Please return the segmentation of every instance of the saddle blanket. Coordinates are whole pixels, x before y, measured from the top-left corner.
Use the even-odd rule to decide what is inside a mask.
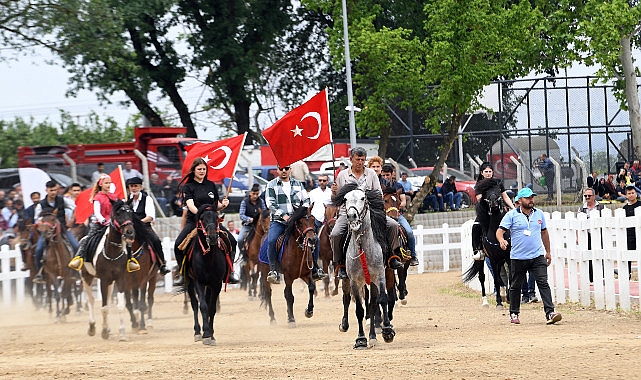
[[[259,261],[262,263],[269,265],[268,248],[268,239],[265,239],[260,248],[259,253]],[[287,242],[287,238],[286,236],[281,247],[278,253],[278,258],[279,262],[282,261],[282,256],[284,248]]]

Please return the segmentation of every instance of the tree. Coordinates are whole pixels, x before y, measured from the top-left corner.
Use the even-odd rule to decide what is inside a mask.
[[[614,80],[615,94],[619,101],[622,109],[628,109],[632,132],[634,155],[637,158],[641,157],[641,111],[639,103],[637,84],[637,72],[632,55],[632,50],[641,47],[641,9],[636,1],[616,0],[589,0],[580,14],[578,34],[575,42],[578,55],[587,65],[602,65],[597,74],[603,81]]]

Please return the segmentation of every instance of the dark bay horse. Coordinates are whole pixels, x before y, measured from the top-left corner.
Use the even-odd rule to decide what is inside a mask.
[[[138,329],[138,332],[144,334],[147,330],[147,326],[151,327],[152,323],[152,312],[154,301],[154,295],[158,273],[158,259],[155,252],[162,249],[161,245],[155,247],[151,247],[147,244],[141,244],[141,241],[151,241],[148,237],[147,227],[138,217],[134,216],[133,222],[136,230],[136,239],[129,249],[131,249],[131,257],[137,260],[140,266],[140,270],[132,272],[128,272],[125,277],[125,284],[126,290],[125,294],[126,302],[126,307],[129,312],[132,325],[132,329]]]
[[[125,299],[124,293],[125,287],[125,278],[127,262],[127,247],[132,245],[135,240],[135,231],[133,223],[133,209],[123,201],[117,200],[113,205],[110,224],[96,251],[93,264],[85,262],[81,270],[83,283],[88,302],[89,314],[89,324],[88,335],[95,336],[94,297],[91,287],[94,278],[100,279],[100,292],[102,300],[102,330],[101,335],[103,339],[109,339],[110,331],[108,321],[109,304],[115,285],[117,288],[117,307],[119,315],[119,338],[122,342],[127,340],[124,321]]]
[[[333,253],[329,237],[334,226],[335,225],[338,211],[338,207],[330,205],[325,205],[325,219],[318,233],[319,241],[319,257],[321,261],[324,272],[328,274],[323,280],[325,297],[330,297],[330,278],[333,271],[330,271],[330,265],[333,261]],[[337,295],[338,293],[339,278],[334,275],[334,289],[331,295]]]
[[[33,282],[36,275],[36,266],[34,253],[36,245],[40,235],[37,229],[33,224],[29,224],[23,219],[19,217],[17,224],[17,233],[16,237],[21,251],[24,264],[26,269],[30,271],[30,274],[26,284],[27,289],[30,289],[30,293],[34,306],[38,309],[46,306],[46,284]]]
[[[506,212],[506,206],[503,201],[499,188],[496,187],[489,190],[485,199],[487,206],[489,221],[488,226],[482,226],[484,234],[482,238],[483,250],[485,254],[489,259],[494,281],[494,286],[496,290],[496,307],[500,309],[504,309],[503,302],[508,301],[503,294],[507,295],[508,284],[502,279],[501,270],[506,265],[509,273],[510,257],[510,249],[511,245],[509,243],[506,250],[502,250],[496,238],[496,232],[502,219]],[[487,307],[487,301],[485,293],[485,285],[484,260],[475,260],[463,276],[463,281],[468,282],[478,275],[482,290],[483,306]],[[506,232],[504,236],[509,242],[509,232]]]
[[[244,240],[248,241],[246,250],[247,256],[247,261],[243,267],[244,274],[247,281],[248,295],[250,299],[257,297],[258,279],[260,274],[257,268],[259,261],[259,253],[261,245],[264,239],[266,239],[270,223],[270,214],[269,210],[263,210],[258,220],[253,229],[253,233],[248,233]]]
[[[388,278],[391,273],[392,279],[387,279],[387,284],[392,284],[388,289],[388,301],[391,304],[390,313],[393,308],[396,298],[396,288],[398,288],[398,297],[403,305],[407,304],[407,298],[408,292],[406,283],[408,271],[410,264],[411,254],[408,247],[408,240],[407,233],[399,222],[398,229],[400,248],[401,253],[399,259],[403,263],[403,268],[395,270],[399,278],[397,282],[393,270],[386,271]],[[401,216],[400,207],[401,202],[400,197],[402,190],[393,191],[395,189],[387,187],[383,193],[383,199],[386,215],[398,221],[400,214]]]
[[[64,231],[56,215],[49,213],[42,213],[40,221],[37,226],[39,232],[44,236],[45,241],[44,256],[45,260],[43,266],[44,276],[47,286],[47,291],[49,303],[54,298],[56,302],[56,322],[63,321],[66,315],[70,313],[70,308],[73,303],[72,288],[75,282],[72,271],[67,265],[73,256],[70,248],[63,238]]]
[[[348,281],[344,281],[343,290],[349,289],[349,293],[343,295],[344,316],[339,329],[344,332],[349,328],[347,313],[352,297],[356,302],[356,315],[359,326],[358,336],[354,345],[354,349],[363,349],[377,345],[375,326],[375,315],[379,309],[382,310],[382,335],[385,342],[389,343],[393,341],[395,334],[389,319],[387,302],[385,270],[383,254],[383,250],[388,248],[386,238],[386,221],[381,193],[377,191],[364,191],[358,188],[356,184],[348,184],[342,187],[333,199],[335,204],[345,204],[351,237],[346,250],[346,268],[349,279],[349,286],[345,286]],[[365,336],[363,321],[365,314],[362,301],[365,296],[365,286],[369,286],[369,304],[367,310],[371,322],[368,337]]]
[[[297,327],[293,312],[294,296],[292,290],[292,283],[299,278],[307,284],[309,293],[308,305],[305,310],[305,316],[310,319],[313,315],[314,306],[313,299],[316,288],[312,276],[311,270],[313,266],[313,253],[317,238],[315,231],[315,219],[308,207],[300,206],[294,212],[288,221],[287,226],[277,245],[279,251],[281,239],[287,239],[283,243],[281,265],[280,265],[285,284],[284,294],[287,304],[288,323],[290,327]],[[274,323],[275,319],[273,313],[271,298],[271,285],[266,280],[266,273],[262,273],[261,277],[262,297],[261,301],[270,311],[270,322]]]
[[[219,296],[225,276],[232,263],[227,253],[231,248],[231,243],[220,234],[218,214],[214,206],[206,204],[201,206],[198,211],[197,234],[191,241],[186,250],[188,265],[186,272],[187,290],[190,298],[194,319],[194,341],[202,341],[204,345],[215,346],[216,342],[214,335],[214,318],[217,311]],[[200,310],[202,318],[202,334],[197,311]]]

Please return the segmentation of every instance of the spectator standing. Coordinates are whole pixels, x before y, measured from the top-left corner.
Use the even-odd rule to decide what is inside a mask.
[[[587,179],[587,187],[592,188],[596,191],[597,191],[598,184],[599,182],[598,175],[596,171],[593,171],[591,177],[590,175]]]
[[[635,209],[641,206],[641,202],[638,201],[637,196],[637,192],[634,185],[628,185],[625,192],[627,200],[627,204],[623,206],[627,217],[631,217],[635,215]],[[627,237],[627,250],[636,250],[636,242],[635,227],[629,227],[626,229]],[[632,262],[628,261],[629,276],[631,273],[631,268]]]
[[[28,225],[29,224],[33,223],[34,219],[35,209],[38,203],[40,202],[41,196],[39,192],[33,192],[30,194],[30,198],[33,202],[30,206],[25,209],[24,214],[25,221]]]
[[[92,183],[93,183],[97,182],[100,177],[104,172],[104,163],[98,163],[97,165],[97,169],[92,174]]]
[[[578,210],[579,213],[585,213],[588,220],[593,212],[598,212],[599,216],[601,215],[601,211],[603,210],[605,206],[597,201],[595,195],[594,190],[590,188],[586,188],[583,195],[585,201],[583,204]],[[593,268],[592,261],[589,261],[589,281],[593,283]],[[588,237],[587,243],[588,247],[588,250],[592,250],[592,246],[591,231],[589,230],[587,231]],[[577,233],[576,240],[576,244],[579,245],[578,236],[578,231]]]
[[[164,187],[159,178],[158,173],[153,173],[150,177],[150,189],[158,204],[160,208],[163,212],[163,214],[167,215],[167,200],[168,196],[164,192]]]
[[[16,208],[14,207],[14,203],[13,199],[6,199],[4,206],[0,211],[2,217],[6,223],[5,229],[12,228],[17,224],[18,216]]]
[[[441,193],[443,197],[443,202],[449,205],[451,210],[456,211],[460,209],[462,198],[462,194],[456,190],[456,177],[453,175],[446,179],[441,188]]]
[[[561,313],[555,313],[550,287],[548,282],[547,269],[551,262],[550,243],[545,217],[542,211],[534,208],[534,194],[530,188],[523,188],[517,194],[515,199],[520,201],[519,207],[511,210],[504,216],[496,233],[496,237],[502,249],[506,250],[508,243],[504,236],[505,232],[509,230],[511,237],[511,244],[510,257],[511,261],[510,270],[511,281],[510,288],[510,299],[515,301],[510,303],[510,319],[512,324],[520,324],[519,316],[520,312],[520,302],[517,301],[521,293],[522,284],[528,270],[534,275],[544,307],[547,324],[554,324],[562,319]]]
[[[295,162],[290,165],[291,169],[290,176],[304,184],[307,190],[311,190],[314,186],[313,180],[310,173],[309,168],[305,162],[301,160]]]
[[[143,179],[143,177],[141,173],[137,170],[133,168],[133,165],[131,161],[127,161],[123,170],[123,179],[125,182],[129,179],[135,177],[139,177],[137,178]]]
[[[545,200],[553,200],[554,188],[554,183],[555,175],[554,166],[550,159],[549,159],[545,153],[540,155],[539,169],[544,177],[545,178],[548,196]]]

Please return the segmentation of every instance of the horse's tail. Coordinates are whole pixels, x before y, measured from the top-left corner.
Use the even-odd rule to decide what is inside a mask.
[[[467,283],[473,280],[484,268],[483,269],[484,264],[484,260],[474,260],[472,264],[468,269],[463,275],[463,283]]]

